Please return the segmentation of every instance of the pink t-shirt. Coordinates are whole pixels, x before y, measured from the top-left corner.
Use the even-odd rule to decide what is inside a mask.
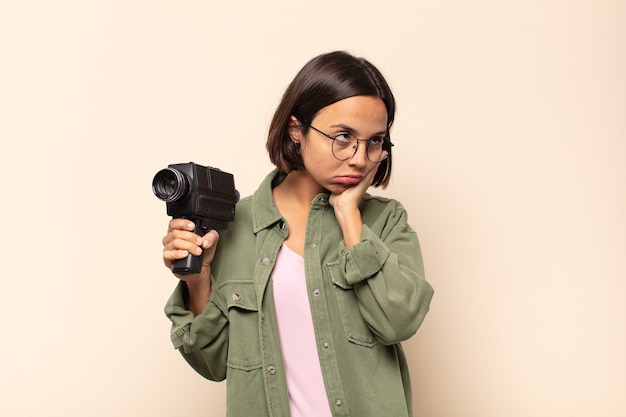
[[[284,363],[289,395],[290,412],[292,417],[331,417],[330,407],[325,389],[317,348],[307,289],[304,265],[304,259],[284,244],[278,254],[275,266],[272,273],[273,288],[280,340]]]

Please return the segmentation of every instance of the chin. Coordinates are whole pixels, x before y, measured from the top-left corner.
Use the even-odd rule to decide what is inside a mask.
[[[353,187],[355,185],[341,184],[333,184],[326,188],[331,194],[340,194],[347,190],[348,189]]]

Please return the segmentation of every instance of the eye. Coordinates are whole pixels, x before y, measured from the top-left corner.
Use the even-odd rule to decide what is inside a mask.
[[[350,134],[346,133],[340,133],[334,137],[335,141],[339,143],[346,144],[350,143]]]
[[[385,137],[380,136],[376,136],[369,139],[368,143],[370,147],[371,146],[377,147],[382,145],[385,139]]]

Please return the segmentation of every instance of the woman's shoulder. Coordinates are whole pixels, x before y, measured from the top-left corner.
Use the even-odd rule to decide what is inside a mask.
[[[252,210],[252,196],[247,196],[240,199],[237,203],[235,207],[235,222],[238,223],[245,222],[251,218]]]
[[[404,207],[401,202],[395,199],[381,196],[377,195],[373,195],[366,193],[363,197],[363,204],[364,208],[374,209],[381,210],[389,210],[393,211],[398,210],[404,210]]]
[[[248,195],[248,196],[243,197],[238,201],[236,205],[236,209],[241,210],[245,210],[250,208],[252,204],[252,195]]]
[[[398,200],[386,197],[366,194],[363,198],[361,209],[361,213],[364,224],[367,224],[370,228],[382,231],[390,228],[401,227],[406,228],[408,225],[408,214],[404,206]]]
[[[268,174],[254,193],[247,195],[239,200],[235,207],[235,218],[234,222],[237,228],[245,227],[251,230],[257,231],[281,219],[280,214],[274,204],[272,194],[272,180],[277,175],[277,171],[273,170],[270,174]]]

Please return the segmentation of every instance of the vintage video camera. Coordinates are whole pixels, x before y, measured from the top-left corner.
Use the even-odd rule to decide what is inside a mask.
[[[228,222],[234,220],[235,214],[235,206],[239,199],[239,193],[235,188],[233,175],[212,167],[191,163],[172,164],[156,173],[152,182],[152,189],[157,198],[167,203],[167,214],[175,218],[185,218],[193,221],[196,227],[195,233],[202,236],[210,230],[222,230],[227,228]],[[199,273],[201,266],[201,256],[194,256],[190,254],[187,258],[174,261],[173,273],[181,274]]]

